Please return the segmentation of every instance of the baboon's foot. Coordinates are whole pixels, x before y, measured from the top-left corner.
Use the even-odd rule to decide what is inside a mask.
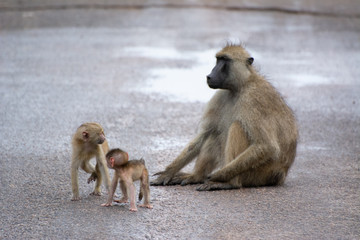
[[[140,205],[139,206],[139,207],[151,209],[153,208],[153,206],[149,204],[142,204]]]
[[[122,198],[118,200],[113,200],[114,202],[121,203],[127,203],[128,202],[128,198]]]
[[[201,185],[196,188],[197,191],[207,191],[224,190],[228,190],[240,188],[229,183],[213,182],[209,181]]]
[[[90,195],[97,196],[101,196],[102,195],[100,191],[92,191],[94,192],[90,193]]]

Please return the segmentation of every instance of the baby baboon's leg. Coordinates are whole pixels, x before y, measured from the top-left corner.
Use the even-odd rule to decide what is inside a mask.
[[[128,201],[128,196],[126,187],[126,183],[124,181],[120,180],[120,189],[122,193],[122,198],[118,200],[114,200],[114,202],[121,203],[127,203]]]
[[[138,205],[141,207],[143,207],[151,209],[154,207],[150,204],[150,196],[149,179],[148,172],[145,168],[144,170],[141,179],[140,186],[141,184],[140,188],[141,188],[144,195],[144,204]]]
[[[130,208],[129,210],[133,212],[136,212],[137,211],[135,195],[135,186],[133,182],[126,182],[127,191],[130,199]]]

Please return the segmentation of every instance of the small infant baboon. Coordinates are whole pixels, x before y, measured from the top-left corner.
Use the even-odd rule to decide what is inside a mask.
[[[138,206],[152,209],[152,205],[150,205],[150,195],[149,180],[148,171],[145,166],[145,162],[143,159],[139,160],[134,160],[128,161],[128,154],[122,150],[118,148],[109,151],[106,156],[106,160],[109,168],[111,168],[115,170],[114,176],[112,180],[111,186],[107,202],[100,206],[111,206],[113,201],[113,197],[117,186],[118,181],[120,180],[120,188],[122,192],[123,196],[120,200],[115,200],[115,202],[122,203],[126,203],[128,200],[128,195],[130,198],[130,211],[137,211],[135,200],[135,191],[134,181],[140,180],[140,185],[139,200],[141,200],[144,194],[144,204]]]
[[[79,194],[78,177],[78,170],[80,166],[85,172],[92,174],[91,175],[88,180],[88,184],[92,181],[96,181],[95,188],[91,194],[97,196],[101,195],[101,189],[100,189],[102,180],[104,177],[106,189],[109,190],[110,180],[108,169],[106,165],[105,159],[105,155],[108,151],[109,148],[105,136],[103,129],[100,124],[96,123],[83,123],[77,130],[72,139],[72,155],[71,172],[72,190],[73,194],[72,201],[76,201],[80,200]],[[94,157],[96,157],[96,164],[95,168],[89,161]]]
[[[252,64],[254,60],[241,45],[229,44],[216,54],[216,65],[207,77],[208,87],[218,89],[208,104],[202,119],[200,132],[185,148],[175,160],[167,166],[165,170],[156,174],[158,178],[153,181],[151,185],[193,184],[204,183],[196,189],[200,191],[209,190],[234,189],[233,188],[278,185],[283,183],[295,158],[298,135],[297,124],[293,113],[276,89],[262,76],[256,70]],[[188,164],[197,157],[193,173],[183,173],[179,171]]]

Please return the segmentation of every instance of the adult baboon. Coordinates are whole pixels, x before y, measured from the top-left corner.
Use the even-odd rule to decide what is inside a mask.
[[[294,114],[274,87],[260,75],[256,71],[252,65],[254,60],[241,45],[227,44],[216,56],[217,62],[211,73],[207,77],[207,82],[210,88],[218,89],[208,104],[202,119],[200,132],[187,146],[176,159],[161,172],[157,173],[158,177],[150,184],[155,185],[192,184],[203,183],[196,190],[217,190],[282,184],[287,176],[288,171],[294,160],[296,152],[298,133]],[[179,171],[197,157],[193,173],[187,174]],[[220,169],[212,173],[216,168]]]

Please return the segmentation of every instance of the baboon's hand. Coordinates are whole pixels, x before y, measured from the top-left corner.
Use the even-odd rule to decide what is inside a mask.
[[[172,175],[168,174],[166,171],[162,171],[162,172],[155,173],[153,176],[159,175],[156,179],[150,182],[150,185],[154,186],[165,185],[169,185],[170,182],[172,178]]]
[[[219,171],[214,172],[216,173],[211,174],[208,176],[208,180],[214,182],[226,182],[230,180],[225,177],[227,176],[223,174]]]
[[[96,181],[97,179],[97,175],[94,171],[88,179],[87,182],[88,184],[92,182],[92,181]]]
[[[208,181],[203,184],[197,187],[196,190],[199,191],[206,191],[223,190],[228,190],[237,188],[239,187],[234,186],[229,183],[215,182]]]

